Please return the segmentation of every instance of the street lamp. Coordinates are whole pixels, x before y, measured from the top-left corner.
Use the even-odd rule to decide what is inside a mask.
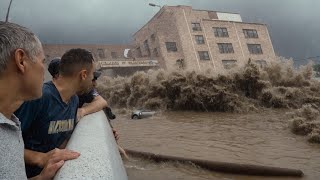
[[[155,7],[159,7],[161,10],[161,6],[159,5],[157,5],[153,3],[149,3],[149,6]]]
[[[7,12],[6,17],[5,23],[6,22],[8,22],[10,9],[12,2],[12,0],[10,0],[10,1]]]

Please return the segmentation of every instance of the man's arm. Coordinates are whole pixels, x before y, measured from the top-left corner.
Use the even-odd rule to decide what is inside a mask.
[[[56,174],[59,169],[63,166],[64,162],[63,160],[53,159],[52,158],[44,168],[40,174],[34,177],[28,179],[31,180],[49,180],[53,179],[53,178]]]
[[[63,161],[75,159],[79,157],[81,155],[77,152],[65,149],[60,149],[56,148],[46,153],[38,152],[27,149],[25,149],[24,154],[25,163],[31,165],[37,166],[42,168],[46,166],[51,159],[56,159],[57,162],[63,160]]]
[[[81,108],[78,109],[77,115],[78,119],[79,119],[86,115],[97,112],[101,110],[106,107],[108,106],[107,102],[104,98],[99,95],[97,96],[95,96],[93,101],[85,106]]]
[[[44,155],[45,153],[33,151],[28,149],[25,149],[24,152],[24,157],[25,163],[31,165],[40,167],[44,167],[43,162],[42,160],[44,159]]]

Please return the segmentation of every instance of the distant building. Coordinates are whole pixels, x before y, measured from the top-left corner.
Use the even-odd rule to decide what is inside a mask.
[[[93,55],[97,61],[118,60],[132,59],[131,51],[127,51],[133,48],[129,45],[103,45],[83,44],[44,44],[43,46],[46,56],[46,58],[50,60],[51,59],[55,57],[60,57],[68,50],[74,48],[83,48],[88,50],[92,52]]]
[[[190,70],[198,70],[202,71],[208,69],[219,69],[223,68],[227,69],[237,65],[242,65],[248,62],[249,58],[254,62],[262,66],[275,59],[275,54],[266,24],[242,22],[240,14],[201,10],[195,10],[188,6],[163,6],[160,10],[150,21],[134,34],[133,52],[133,56],[138,57],[149,57],[158,59],[160,67],[167,69],[173,69],[182,68]]]
[[[159,68],[157,59],[151,60],[149,57],[136,59],[136,58],[132,56],[132,51],[131,53],[132,45],[102,45],[96,44],[98,45],[88,44],[43,44],[43,48],[45,53],[47,64],[51,60],[56,57],[60,57],[67,51],[73,48],[82,48],[91,51],[95,59],[96,63],[96,69],[104,69],[105,75],[113,76],[120,75],[124,76],[132,74],[137,71],[143,71],[147,70],[151,68]],[[50,75],[46,75],[51,79]]]
[[[242,22],[241,14],[202,10],[196,10],[189,6],[164,6],[160,10],[152,19],[133,35],[134,40],[132,44],[128,45],[87,45],[89,44],[75,45],[44,44],[44,49],[48,60],[61,55],[69,49],[74,48],[84,48],[90,50],[93,54],[101,69],[112,69],[112,75],[125,75],[130,74],[138,70],[146,70],[151,68],[158,67],[169,70],[180,69],[203,71],[210,69],[215,70],[228,69],[234,66],[242,66],[250,60],[262,67],[268,63],[275,60],[275,54],[266,24]]]

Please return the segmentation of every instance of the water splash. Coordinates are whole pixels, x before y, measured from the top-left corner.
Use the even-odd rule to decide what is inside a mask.
[[[301,135],[308,136],[308,141],[314,143],[320,143],[320,113],[319,108],[317,105],[313,104],[305,104],[307,105],[303,105],[303,107],[290,114],[291,118],[290,123],[291,131],[297,135]]]
[[[129,77],[117,77],[115,78],[103,77],[98,89],[102,96],[107,99],[109,104],[113,107],[130,109],[143,107],[151,109],[178,110],[210,111],[229,112],[245,112],[262,107],[285,108],[300,108],[307,103],[313,103],[320,106],[320,84],[317,80],[312,80],[312,65],[310,64],[299,69],[294,69],[292,61],[278,58],[278,60],[264,68],[259,68],[257,65],[250,62],[245,66],[232,69],[228,71],[217,73],[210,71],[200,73],[193,71],[179,71],[167,72],[163,70],[151,70],[147,72],[137,72],[133,75]]]

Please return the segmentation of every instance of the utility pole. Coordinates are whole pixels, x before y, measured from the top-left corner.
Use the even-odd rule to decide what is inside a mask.
[[[10,1],[7,12],[6,17],[5,23],[6,22],[8,22],[10,9],[11,8],[12,0],[10,0]]]

